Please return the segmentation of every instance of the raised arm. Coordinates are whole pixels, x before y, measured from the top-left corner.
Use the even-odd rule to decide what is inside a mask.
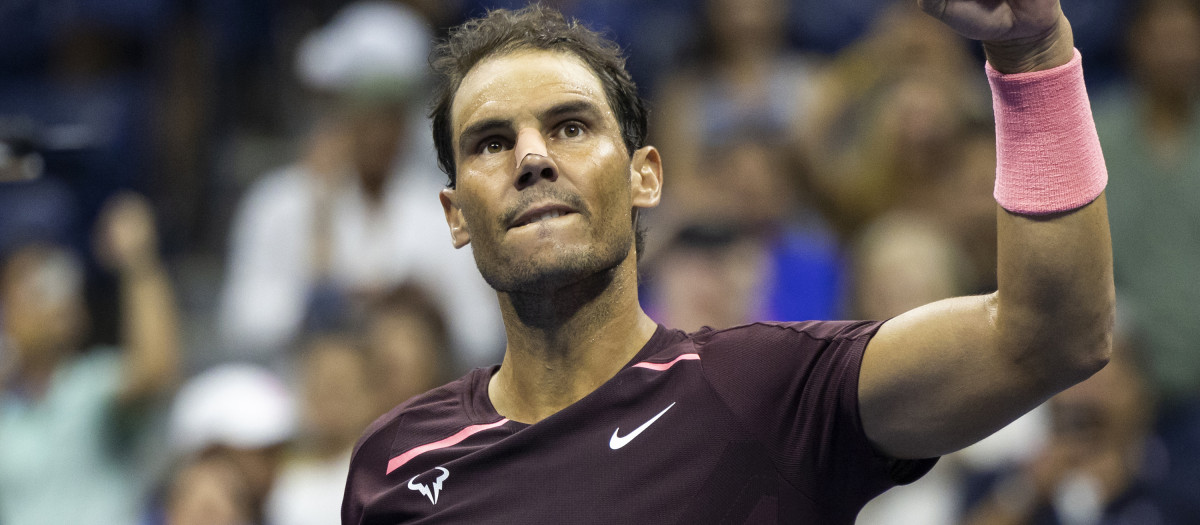
[[[1089,376],[1107,363],[1114,309],[1111,249],[1103,187],[1103,164],[1080,79],[1074,82],[1076,95],[1057,93],[1051,97],[1030,94],[1049,88],[1051,92],[1071,83],[1060,75],[1002,75],[1050,70],[1047,74],[1067,71],[1075,55],[1070,26],[1056,0],[921,0],[921,7],[965,36],[982,40],[992,69],[997,112],[998,170],[998,290],[990,295],[949,299],[917,308],[885,323],[867,347],[860,375],[859,393],[862,422],[868,438],[883,452],[897,458],[931,457],[954,451],[983,438],[1061,390]],[[1074,125],[1050,114],[1074,101]],[[1011,86],[1014,79],[1034,81],[1031,85]]]
[[[119,395],[123,402],[137,401],[168,392],[175,386],[179,372],[180,351],[178,317],[173,293],[168,277],[157,252],[156,232],[149,204],[139,196],[128,194],[115,197],[106,205],[97,233],[97,253],[101,262],[116,273],[119,280],[121,304],[121,332],[125,371]]]

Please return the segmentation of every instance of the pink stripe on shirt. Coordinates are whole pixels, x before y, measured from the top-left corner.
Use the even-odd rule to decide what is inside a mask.
[[[455,445],[476,433],[503,425],[510,420],[505,418],[493,423],[468,426],[453,435],[438,441],[415,447],[400,455],[389,460],[385,475],[389,474],[417,456],[426,452]]]
[[[681,354],[673,360],[665,363],[640,362],[631,366],[638,367],[659,371],[663,371],[669,369],[677,363],[683,360],[699,360],[700,356],[697,353]]]

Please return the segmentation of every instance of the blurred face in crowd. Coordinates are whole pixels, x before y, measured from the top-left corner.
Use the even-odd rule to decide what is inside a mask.
[[[247,488],[235,463],[219,453],[198,458],[185,465],[175,476],[168,493],[166,508],[166,525],[247,525],[254,522],[252,506],[247,497]]]
[[[915,2],[895,2],[881,13],[872,25],[869,41],[871,50],[878,65],[894,73],[922,74],[927,73],[951,74],[962,73],[964,67],[972,67],[973,63],[962,38],[944,24],[923,12]]]
[[[1178,96],[1195,93],[1200,81],[1200,16],[1195,8],[1187,6],[1185,2],[1173,0],[1152,1],[1151,6],[1131,32],[1135,36],[1130,39],[1130,57],[1133,62],[1133,68],[1143,82],[1153,90]]]
[[[759,47],[765,48],[775,47],[782,38],[787,14],[785,6],[780,0],[708,0],[707,5],[708,18],[719,47],[723,49]]]
[[[919,155],[925,157],[941,157],[954,150],[949,147],[958,136],[964,120],[960,107],[956,105],[953,84],[944,78],[912,75],[897,83],[886,96],[880,117],[882,133],[889,134],[896,152],[902,159]]]
[[[348,112],[347,123],[351,138],[351,144],[354,166],[367,185],[381,184],[391,171],[404,139],[407,112],[403,104],[388,102],[372,102],[353,107]]]
[[[370,325],[368,332],[372,371],[378,379],[376,391],[380,398],[380,408],[385,411],[415,395],[425,392],[441,383],[441,370],[438,352],[442,350],[438,336],[422,315],[408,309],[375,316]]]
[[[19,250],[6,263],[0,283],[0,326],[16,351],[18,359],[27,363],[33,363],[55,359],[64,353],[76,349],[82,342],[86,324],[86,312],[82,295],[83,273],[78,260],[65,251],[57,248],[35,246]]]
[[[482,60],[466,75],[452,101],[450,125],[457,170],[457,187],[443,191],[442,198],[456,247],[471,243],[478,267],[491,286],[502,292],[545,291],[576,283],[586,277],[617,266],[633,254],[632,208],[657,205],[657,197],[638,190],[641,179],[659,174],[657,151],[647,146],[630,156],[598,77],[581,60],[571,54],[536,50],[520,50]]]
[[[766,282],[772,278],[767,246],[761,238],[747,233],[739,233],[715,246],[690,246],[679,242],[662,253],[655,266],[663,269],[654,273],[656,303],[664,322],[688,331],[697,330],[704,326],[727,327],[748,322],[762,313]]]
[[[715,196],[723,201],[713,205],[712,210],[726,211],[750,224],[774,223],[784,217],[794,207],[793,200],[795,193],[794,176],[784,158],[783,148],[763,140],[753,141],[739,141],[726,147],[714,147],[709,150],[716,154],[706,163],[711,169],[707,182],[715,184]],[[730,194],[739,195],[739,199],[728,199]]]
[[[920,218],[904,215],[886,216],[867,230],[859,240],[855,255],[856,279],[854,295],[854,303],[859,317],[869,319],[887,319],[921,305],[960,294],[959,273],[960,256],[952,240],[933,224]]]
[[[363,429],[377,414],[375,408],[361,401],[372,397],[367,372],[367,359],[365,353],[348,339],[330,336],[317,339],[309,344],[303,363],[303,414],[307,435],[316,441],[317,445],[327,449],[331,452],[340,452],[344,447],[352,445]]]

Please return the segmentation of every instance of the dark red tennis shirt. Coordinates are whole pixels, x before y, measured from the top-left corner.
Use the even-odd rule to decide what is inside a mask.
[[[510,524],[708,524],[852,524],[862,505],[889,487],[919,479],[937,460],[901,461],[884,458],[870,445],[861,426],[857,400],[857,381],[864,348],[880,322],[806,322],[802,323],[759,323],[723,330],[702,330],[691,335],[660,326],[646,346],[614,377],[586,397],[541,422],[529,425],[507,420],[496,412],[487,395],[488,380],[497,368],[476,369],[459,380],[407,401],[373,423],[355,448],[342,508],[343,525],[415,523]]]

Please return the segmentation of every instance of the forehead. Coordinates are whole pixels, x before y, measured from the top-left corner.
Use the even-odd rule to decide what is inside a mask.
[[[457,91],[451,108],[452,126],[456,137],[469,122],[488,118],[513,119],[526,112],[531,112],[570,100],[587,99],[611,116],[600,78],[580,59],[571,53],[545,50],[518,50],[487,58],[475,65],[464,78]]]
[[[82,270],[77,260],[67,252],[51,248],[33,248],[19,252],[6,262],[0,273],[0,292],[38,293],[40,297],[59,300],[75,293],[82,285]]]

